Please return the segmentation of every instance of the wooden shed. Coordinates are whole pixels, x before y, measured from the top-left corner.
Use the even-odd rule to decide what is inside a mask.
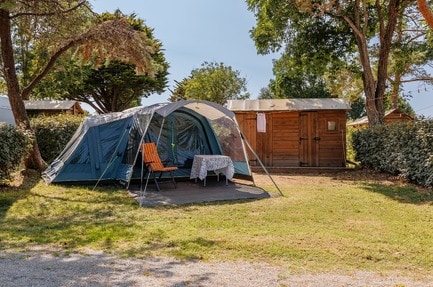
[[[346,99],[328,98],[326,99],[283,99],[261,100],[234,100],[228,101],[227,107],[235,113],[237,121],[242,131],[263,163],[267,167],[344,167],[346,163],[346,112],[350,109],[350,105]],[[260,165],[250,152],[251,166]]]
[[[396,109],[392,109],[385,112],[384,117],[384,123],[387,124],[402,122],[413,121],[413,118],[409,115],[397,107]],[[351,126],[356,128],[363,127],[367,127],[368,125],[368,119],[365,115],[365,117],[360,118],[351,123],[348,123],[347,126]]]
[[[78,101],[66,100],[26,100],[24,102],[27,113],[31,116],[44,115],[48,115],[63,114],[61,113],[76,115],[84,113],[83,109]]]

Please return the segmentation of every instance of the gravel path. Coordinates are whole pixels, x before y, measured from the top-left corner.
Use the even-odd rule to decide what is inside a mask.
[[[194,286],[228,286],[232,287],[297,286],[307,287],[318,286],[382,287],[386,286],[399,287],[420,287],[433,286],[433,277],[418,279],[397,276],[384,276],[371,272],[357,272],[349,274],[292,274],[285,269],[265,264],[240,262],[229,262],[207,263],[196,261],[180,261],[167,258],[132,259],[120,259],[113,256],[95,252],[87,255],[75,254],[55,256],[52,252],[39,251],[35,252],[19,253],[4,252],[0,251],[0,286],[42,286],[46,287],[55,286],[154,286],[171,287]]]

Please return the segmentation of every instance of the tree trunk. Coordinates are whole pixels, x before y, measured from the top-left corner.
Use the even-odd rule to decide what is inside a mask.
[[[22,98],[18,79],[15,67],[14,53],[12,41],[10,16],[8,11],[4,9],[0,9],[0,43],[1,55],[3,63],[3,71],[7,87],[8,96],[15,119],[16,123],[24,127],[30,134],[35,135],[30,125],[30,121],[26,112],[24,102]],[[46,167],[46,164],[42,158],[40,153],[36,139],[34,139],[32,151],[26,163],[26,167],[33,167],[42,170]]]
[[[420,12],[423,16],[430,28],[433,29],[433,14],[431,10],[428,5],[427,0],[417,0],[418,8]]]
[[[390,96],[391,101],[391,105],[392,109],[396,109],[398,108],[399,90],[400,92],[401,79],[402,77],[401,73],[397,73],[393,82],[392,83],[392,88]]]
[[[382,14],[382,7],[378,6],[379,36],[380,41],[378,63],[376,77],[374,75],[369,56],[368,46],[366,32],[361,26],[361,21],[349,23],[354,31],[360,55],[360,59],[363,70],[363,77],[364,89],[366,100],[366,109],[370,127],[383,124],[384,120],[384,97],[386,89],[386,84],[388,77],[388,64],[393,35],[396,27],[399,14],[399,9],[403,9],[402,4],[399,0],[390,0],[386,10],[386,15]],[[381,5],[378,0],[377,5]]]
[[[381,114],[384,115],[378,109],[376,97],[377,85],[372,68],[369,55],[367,39],[362,27],[358,26],[353,26],[352,28],[354,32],[355,37],[358,48],[361,65],[363,69],[362,75],[363,77],[363,82],[364,92],[366,100],[365,104],[369,125],[369,126],[373,126],[380,125],[383,121],[383,115],[381,118]]]
[[[371,127],[382,124],[383,122],[383,111],[381,113],[380,106],[383,109],[383,105],[377,105],[380,100],[384,101],[382,97],[379,101],[376,97],[377,93],[377,84],[374,77],[371,67],[370,62],[365,60],[361,56],[361,61],[363,68],[363,82],[364,90],[366,101],[365,106],[366,104],[366,109],[369,125]]]
[[[379,21],[381,22],[379,34],[380,38],[380,43],[378,64],[376,96],[375,97],[377,102],[376,104],[377,108],[380,113],[381,123],[383,123],[384,111],[384,97],[386,90],[386,86],[388,78],[389,55],[391,50],[392,43],[395,30],[397,26],[399,15],[399,11],[404,9],[403,4],[398,0],[390,0],[387,9],[387,15],[379,15]]]

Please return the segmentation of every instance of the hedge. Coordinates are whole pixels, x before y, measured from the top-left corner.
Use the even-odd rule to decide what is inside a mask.
[[[9,183],[12,178],[14,172],[16,172],[22,165],[23,161],[28,154],[30,150],[31,146],[31,137],[23,130],[15,126],[3,123],[0,123],[0,185],[4,185]]]
[[[60,114],[61,115],[49,116],[40,116],[31,119],[31,124],[35,132],[42,158],[48,163],[50,163],[59,155],[73,135],[83,120],[83,116]]]
[[[433,119],[408,123],[404,123],[380,126],[374,128],[355,131],[352,136],[352,144],[356,154],[356,158],[362,165],[376,170],[390,173],[401,177],[411,182],[429,187],[433,187]]]

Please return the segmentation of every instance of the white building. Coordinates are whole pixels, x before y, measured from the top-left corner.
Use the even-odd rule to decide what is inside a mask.
[[[11,109],[9,100],[7,96],[0,95],[0,123],[2,122],[6,122],[4,123],[15,125],[15,120]]]

